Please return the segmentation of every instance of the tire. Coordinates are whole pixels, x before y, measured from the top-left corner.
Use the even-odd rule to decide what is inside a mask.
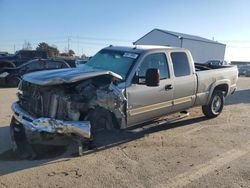
[[[91,125],[91,134],[94,134],[101,131],[107,130],[111,130],[115,127],[115,123],[112,116],[111,112],[110,112],[103,108],[97,108],[89,112],[85,119],[89,121],[90,121]]]
[[[21,80],[19,77],[14,77],[10,78],[7,82],[7,85],[10,87],[17,87],[18,85]]]
[[[208,118],[214,118],[218,116],[222,111],[224,106],[225,98],[222,91],[215,90],[213,93],[211,98],[208,104],[203,106],[202,107],[202,111],[204,115]]]
[[[12,148],[15,150],[20,154],[21,158],[26,159],[35,159],[37,155],[36,154],[33,149],[30,143],[28,142],[23,125],[22,125],[18,123],[17,122],[14,117],[12,117],[10,125],[10,134],[12,142],[12,145],[16,148]]]
[[[97,108],[93,110],[89,112],[90,113],[86,116],[85,120],[90,121],[91,125],[91,137],[89,141],[89,147],[90,149],[105,145],[105,144],[109,143],[111,138],[115,131],[115,127],[116,129],[118,124],[116,120],[116,119],[111,112],[103,108]]]

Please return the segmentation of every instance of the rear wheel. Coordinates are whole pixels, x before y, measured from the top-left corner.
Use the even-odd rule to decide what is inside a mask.
[[[225,98],[222,91],[217,91],[219,90],[215,91],[214,91],[210,100],[208,104],[203,106],[202,107],[202,111],[205,116],[209,118],[213,118],[219,116],[222,111],[224,106]]]

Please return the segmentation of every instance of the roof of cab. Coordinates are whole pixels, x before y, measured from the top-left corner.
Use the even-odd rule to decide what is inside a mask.
[[[156,45],[133,45],[129,46],[110,46],[103,49],[117,50],[120,51],[124,51],[134,53],[141,53],[147,51],[159,49],[174,49],[172,50],[177,49],[175,50],[179,49],[183,49],[181,48],[175,47],[171,47]]]

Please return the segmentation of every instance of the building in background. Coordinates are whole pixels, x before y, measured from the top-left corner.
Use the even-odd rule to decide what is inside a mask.
[[[159,45],[177,47],[185,48],[190,50],[192,54],[195,63],[204,63],[209,60],[224,60],[225,52],[226,45],[218,42],[197,36],[186,34],[169,31],[158,29],[154,29],[133,43],[136,45]]]

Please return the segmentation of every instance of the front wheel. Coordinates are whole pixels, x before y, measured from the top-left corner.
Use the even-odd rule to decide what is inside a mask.
[[[202,111],[205,116],[209,118],[214,118],[218,116],[222,111],[224,106],[225,98],[222,92],[223,91],[214,91],[210,100],[208,104],[203,106],[202,107]]]
[[[36,154],[33,149],[31,145],[28,141],[26,135],[24,126],[18,122],[16,120],[14,117],[12,117],[10,125],[10,133],[12,144],[13,150],[18,152],[18,153],[22,159],[34,159],[36,158]]]
[[[91,145],[95,147],[100,145],[104,145],[109,142],[110,139],[115,130],[118,126],[117,125],[116,119],[112,116],[111,112],[107,111],[106,109],[97,107],[98,108],[91,110],[87,116],[86,115],[86,120],[90,121],[91,125]]]

